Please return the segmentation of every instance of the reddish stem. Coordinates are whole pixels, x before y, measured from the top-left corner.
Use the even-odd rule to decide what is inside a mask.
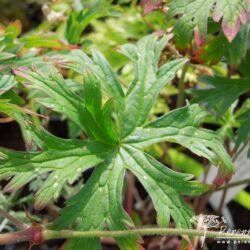
[[[8,233],[2,234],[0,234],[0,245],[10,244],[27,241],[33,244],[40,244],[43,242],[42,231],[42,227],[38,225],[34,225],[27,229],[21,231]]]

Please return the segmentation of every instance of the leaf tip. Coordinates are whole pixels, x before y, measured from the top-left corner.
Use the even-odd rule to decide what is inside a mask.
[[[224,17],[222,23],[222,27],[223,33],[224,33],[226,37],[230,44],[236,36],[239,31],[240,27],[240,20],[238,17],[237,19],[233,24],[229,24],[226,20]]]

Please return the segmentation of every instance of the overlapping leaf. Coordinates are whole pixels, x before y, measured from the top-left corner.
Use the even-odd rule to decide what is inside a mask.
[[[222,115],[240,95],[250,90],[250,78],[240,79],[234,79],[218,77],[217,76],[213,77],[207,77],[205,76],[200,78],[201,81],[207,84],[212,86],[212,88],[202,89],[195,89],[191,91],[195,95],[194,102],[202,102],[206,104],[209,108],[214,107],[218,108],[219,115]]]
[[[225,35],[230,43],[235,37],[240,29],[240,24],[247,25],[248,19],[248,0],[235,0],[231,1],[223,0],[178,0],[176,1],[171,1],[169,5],[169,15],[173,17],[174,16],[179,15],[180,17],[177,22],[174,28],[174,32],[176,39],[177,46],[178,46],[182,49],[187,47],[192,36],[194,29],[197,29],[201,36],[206,34],[207,28],[208,17],[210,17],[212,12],[213,20],[218,23],[222,18],[222,30]]]
[[[91,139],[97,139],[105,142],[109,141],[114,142],[117,138],[116,134],[110,120],[111,118],[112,104],[109,100],[102,108],[102,98],[99,81],[95,83],[96,79],[85,71],[85,99],[77,95],[71,90],[67,86],[63,78],[56,70],[52,68],[51,72],[48,76],[43,73],[36,72],[27,70],[26,68],[17,68],[15,71],[16,74],[26,79],[31,83],[30,87],[33,88],[38,89],[48,95],[50,97],[38,98],[40,103],[58,112],[63,114],[74,122],[88,134]]]
[[[0,95],[4,93],[10,89],[17,83],[14,77],[15,76],[9,75],[2,75],[0,78]]]

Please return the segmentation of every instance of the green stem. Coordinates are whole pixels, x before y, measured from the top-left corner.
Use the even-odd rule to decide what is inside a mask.
[[[184,66],[182,70],[182,73],[178,84],[179,94],[178,93],[176,108],[178,108],[182,107],[184,103],[185,93],[185,76],[187,72],[189,65],[188,61]]]
[[[139,236],[168,235],[177,235],[200,236],[204,236],[204,230],[189,229],[167,228],[140,228],[136,229],[125,230],[115,231],[78,231],[64,230],[60,231],[44,230],[43,233],[43,240],[57,239],[80,238],[85,238],[108,237],[118,237]],[[209,238],[224,237],[228,239],[236,239],[241,241],[245,241],[250,240],[250,235],[246,235],[229,233],[224,233],[216,231],[206,231],[206,237]]]
[[[204,230],[190,229],[166,228],[140,228],[128,230],[106,231],[76,231],[68,230],[56,231],[43,229],[39,227],[32,227],[22,231],[11,233],[0,234],[0,245],[21,242],[27,241],[36,243],[38,244],[45,240],[58,239],[75,239],[88,238],[111,237],[115,238],[120,237],[137,236],[170,235],[204,236]],[[240,241],[250,241],[250,235],[245,235],[238,233],[229,233],[214,231],[206,231],[206,238],[228,239]]]

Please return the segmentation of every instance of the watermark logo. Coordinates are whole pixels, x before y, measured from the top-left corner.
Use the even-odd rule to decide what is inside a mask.
[[[203,247],[206,238],[207,232],[210,229],[214,229],[212,230],[218,231],[218,236],[214,237],[217,239],[217,243],[223,243],[221,244],[230,243],[250,243],[250,241],[248,240],[244,240],[244,237],[246,237],[250,235],[250,230],[232,229],[227,226],[227,222],[225,218],[222,215],[222,217],[215,215],[205,215],[201,214],[191,218],[191,223],[195,225],[198,228],[196,229],[200,229],[204,230],[204,234],[202,238],[201,246]],[[233,237],[231,236],[234,235]]]

